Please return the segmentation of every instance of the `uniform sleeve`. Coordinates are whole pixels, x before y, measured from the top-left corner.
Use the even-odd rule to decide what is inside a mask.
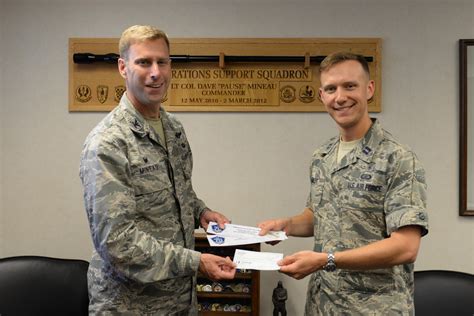
[[[174,244],[168,241],[155,238],[149,232],[150,227],[141,227],[136,220],[137,216],[135,197],[135,193],[131,184],[131,177],[130,168],[123,149],[114,141],[103,142],[96,144],[92,142],[85,146],[81,160],[80,175],[84,189],[84,198],[94,245],[102,259],[111,265],[119,274],[142,283],[154,282],[177,277],[194,275],[198,269],[200,258],[200,253]]]
[[[391,174],[389,180],[384,207],[386,213],[387,231],[389,235],[394,231],[404,226],[413,225],[419,225],[422,229],[422,237],[428,233],[428,215],[426,209],[426,191],[427,187],[425,179],[425,172],[420,162],[412,151],[401,152],[396,158],[393,157]]]
[[[318,151],[314,151],[309,168],[309,174],[310,190],[306,202],[305,207],[315,212],[317,208],[321,201],[323,192],[323,183],[324,181],[321,176],[320,172],[319,161],[316,160],[316,157],[319,156]]]
[[[200,199],[197,196],[193,188],[191,179],[192,175],[192,167],[193,161],[192,154],[190,151],[190,167],[189,172],[186,177],[187,177],[186,181],[189,181],[189,188],[190,188],[187,195],[194,213],[195,223],[194,228],[199,228],[200,226],[200,218],[203,212],[207,207],[205,203]]]
[[[190,203],[190,206],[193,211],[194,219],[194,228],[200,228],[200,218],[203,212],[207,207],[205,203],[200,199],[197,196],[193,188],[192,183],[193,158],[192,152],[184,130],[180,125],[182,132],[186,145],[187,150],[184,155],[185,157],[184,159],[185,161],[183,165],[185,181],[190,185],[186,186],[189,188],[186,192],[186,199],[187,203]]]

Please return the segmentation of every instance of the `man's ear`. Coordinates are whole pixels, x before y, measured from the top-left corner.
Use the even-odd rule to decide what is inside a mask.
[[[125,79],[126,79],[126,63],[124,59],[123,58],[119,58],[118,61],[118,69],[121,76]]]
[[[375,82],[372,80],[370,80],[367,87],[367,100],[371,100],[373,98],[375,91]]]

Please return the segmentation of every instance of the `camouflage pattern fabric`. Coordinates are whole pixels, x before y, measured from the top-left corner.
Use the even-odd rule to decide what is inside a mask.
[[[422,236],[428,232],[428,217],[426,211],[426,189],[424,169],[414,153],[408,148],[397,142],[389,133],[382,129],[378,121],[373,120],[373,125],[360,143],[337,164],[336,160],[339,137],[335,137],[314,152],[310,169],[311,189],[306,206],[314,211],[314,252],[338,252],[363,246],[386,238],[398,228],[408,225],[419,225],[422,229]],[[305,315],[414,315],[413,293],[414,289],[413,276],[414,264],[405,264],[386,269],[366,271],[357,271],[338,269],[334,272],[318,271],[311,275],[308,291]]]
[[[198,227],[200,216],[206,205],[197,198],[191,184],[192,154],[183,127],[175,117],[161,108],[160,112],[168,146],[163,145],[154,131],[132,105],[124,93],[119,105],[96,126],[86,139],[81,157],[80,176],[84,189],[84,200],[95,250],[93,254],[88,274],[90,305],[89,310],[91,315],[192,315],[197,313],[197,304],[195,292],[195,277],[199,266],[200,254],[194,250],[194,229]]]

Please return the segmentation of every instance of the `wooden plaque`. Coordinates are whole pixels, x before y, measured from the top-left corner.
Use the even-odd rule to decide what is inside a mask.
[[[324,106],[318,99],[319,80],[318,75],[319,62],[310,61],[317,56],[324,56],[337,51],[351,51],[373,59],[369,63],[371,75],[376,84],[376,91],[373,99],[369,104],[369,112],[381,112],[381,38],[338,38],[332,39],[310,38],[238,38],[228,39],[216,38],[194,39],[171,39],[171,55],[202,56],[217,56],[216,61],[182,62],[173,61],[172,66],[172,80],[163,104],[168,111],[175,112],[181,111],[256,112],[325,112]],[[69,111],[108,111],[116,106],[125,89],[125,82],[118,72],[117,65],[105,63],[77,64],[73,62],[73,55],[77,53],[90,53],[100,55],[118,52],[118,38],[70,38],[69,43]],[[241,56],[250,59],[260,57],[300,57],[301,61],[234,61],[230,59]]]

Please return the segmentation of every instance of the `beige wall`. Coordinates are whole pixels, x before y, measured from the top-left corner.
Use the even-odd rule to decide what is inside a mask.
[[[474,37],[474,2],[470,1],[388,1],[247,0],[91,1],[3,0],[3,8],[0,12],[0,72],[0,165],[0,256],[35,254],[89,259],[91,244],[82,199],[82,191],[78,177],[79,156],[84,137],[106,113],[67,113],[68,78],[67,53],[68,37],[118,37],[123,29],[132,24],[154,24],[166,30],[171,37],[383,37],[383,112],[375,116],[399,139],[413,147],[426,167],[429,191],[430,234],[424,238],[416,269],[449,269],[474,273],[474,218],[458,217],[458,62],[457,39]],[[188,134],[195,158],[194,183],[197,192],[210,206],[227,214],[234,223],[252,225],[263,219],[290,215],[303,209],[308,191],[308,163],[314,148],[338,131],[326,113],[178,113]],[[262,315],[269,315],[271,307],[271,290],[281,278],[289,291],[288,309],[290,315],[301,315],[307,280],[295,281],[273,272],[263,272],[262,277]],[[311,248],[312,241],[294,238],[276,247],[264,246],[262,250],[289,253]]]
[[[3,233],[3,227],[5,222],[3,208],[3,159],[3,155],[4,151],[3,146],[3,119],[4,115],[3,106],[4,95],[3,91],[3,77],[4,73],[3,58],[3,51],[1,48],[3,44],[0,44],[0,257],[2,257],[3,251],[4,238]],[[4,12],[2,0],[0,0],[0,43],[3,43],[3,33],[4,25],[3,12]]]

